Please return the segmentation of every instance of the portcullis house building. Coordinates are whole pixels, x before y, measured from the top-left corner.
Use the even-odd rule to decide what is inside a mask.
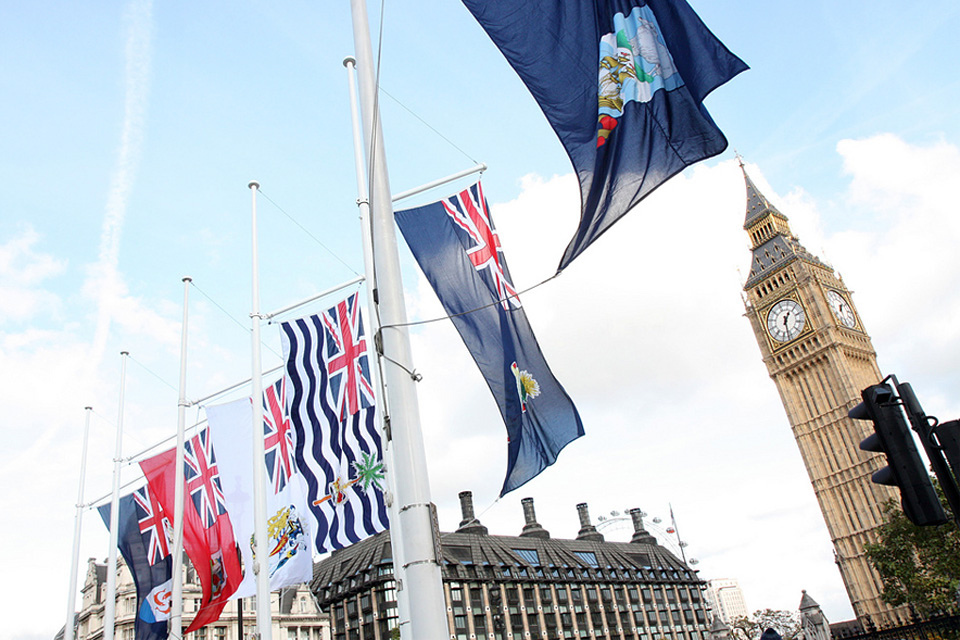
[[[536,520],[532,498],[523,499],[525,524],[519,536],[492,535],[475,517],[470,492],[460,493],[463,520],[455,532],[441,534],[442,573],[451,640],[493,639],[498,640],[585,638],[597,640],[706,640],[709,628],[703,592],[706,582],[644,529],[640,509],[631,510],[634,532],[630,542],[607,542],[591,523],[586,504],[577,505],[581,528],[575,540],[554,539]],[[386,640],[400,621],[393,567],[394,559],[387,531],[334,553],[316,566],[311,588],[321,608],[330,615],[332,640]]]

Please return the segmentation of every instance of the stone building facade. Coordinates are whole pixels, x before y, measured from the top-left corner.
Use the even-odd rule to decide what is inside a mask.
[[[320,612],[306,584],[280,590],[271,594],[272,620],[273,640],[330,640],[328,616]],[[99,640],[103,638],[107,566],[89,558],[82,590],[81,609],[76,618],[75,640]],[[243,634],[241,639],[238,622],[241,612],[241,600],[231,600],[225,608],[219,620],[184,636],[184,640],[254,640],[256,632],[255,603],[253,597],[242,599]],[[122,557],[118,557],[115,613],[116,617],[114,639],[119,640],[134,640],[134,625],[137,608],[135,583]],[[184,562],[183,617],[184,629],[190,624],[201,600],[201,588],[189,563]],[[55,640],[64,636],[62,628]]]

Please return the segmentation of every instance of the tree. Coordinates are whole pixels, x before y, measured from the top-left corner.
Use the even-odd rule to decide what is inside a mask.
[[[951,522],[938,526],[918,527],[908,520],[893,499],[883,506],[888,519],[879,529],[878,542],[865,544],[865,553],[881,578],[883,586],[882,599],[893,606],[908,604],[924,619],[936,614],[958,613],[958,588],[960,584],[960,532],[952,520],[953,515],[935,478],[934,483],[943,506]]]
[[[758,640],[763,631],[768,628],[774,628],[784,640],[795,640],[798,636],[801,628],[798,613],[782,610],[765,609],[756,611],[749,617],[735,617],[730,624],[732,631],[742,640]]]

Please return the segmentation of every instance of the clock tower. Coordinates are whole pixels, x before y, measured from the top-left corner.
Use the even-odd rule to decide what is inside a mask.
[[[877,540],[877,528],[884,522],[882,506],[890,498],[898,498],[897,490],[870,482],[872,473],[882,466],[882,457],[861,451],[858,443],[873,432],[869,425],[849,419],[847,412],[861,401],[860,390],[882,379],[871,341],[853,304],[852,295],[834,269],[804,248],[790,230],[788,219],[759,192],[741,164],[746,184],[747,206],[744,228],[750,238],[752,257],[748,278],[744,286],[746,311],[759,345],[764,363],[779,392],[834,547],[836,561],[857,620],[883,627],[909,622],[909,611],[904,607],[894,608],[881,601],[882,583],[863,552],[864,544]]]

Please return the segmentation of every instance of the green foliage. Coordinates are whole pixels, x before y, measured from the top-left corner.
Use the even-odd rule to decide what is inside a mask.
[[[865,545],[865,553],[881,578],[883,585],[882,599],[892,605],[910,604],[922,618],[941,613],[958,613],[957,591],[960,586],[960,532],[953,521],[934,527],[918,527],[908,520],[894,500],[883,506],[889,520],[879,529],[880,536],[877,542]],[[952,513],[937,484],[936,487],[947,515],[952,519]]]
[[[784,640],[795,640],[801,631],[798,613],[782,610],[764,609],[756,611],[749,617],[738,617],[733,619],[730,624],[731,630],[741,640],[758,640],[763,631],[768,628],[774,628]]]
[[[395,627],[390,630],[390,636],[391,640],[400,640],[401,636],[400,630],[399,627]]]

